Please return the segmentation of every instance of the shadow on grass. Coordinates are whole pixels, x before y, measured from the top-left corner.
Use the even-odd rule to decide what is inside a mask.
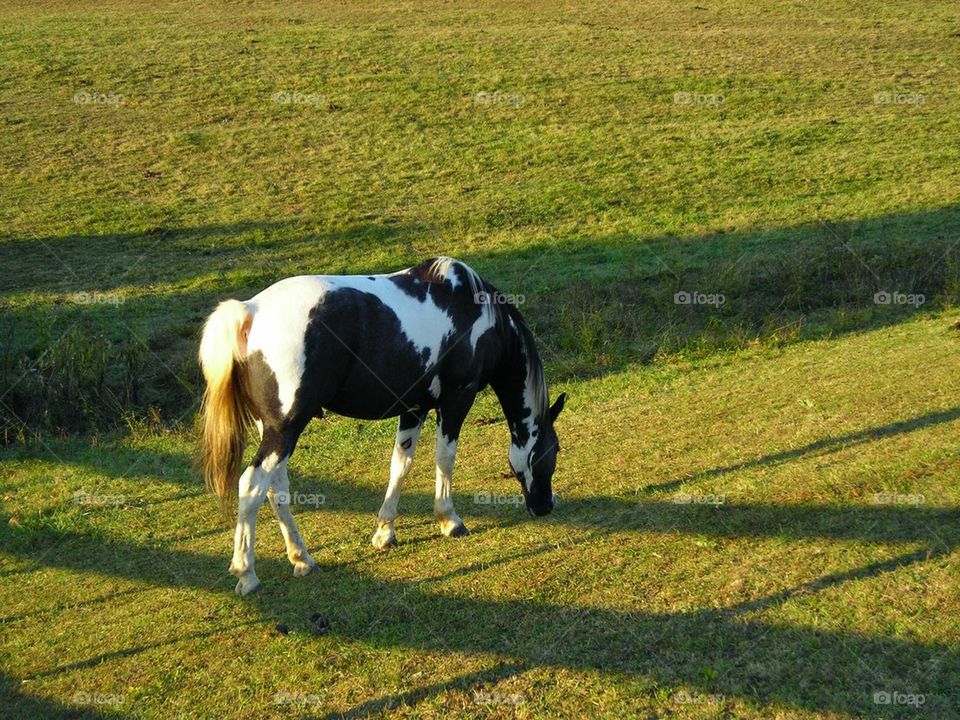
[[[925,711],[935,713],[952,706],[960,692],[960,650],[948,643],[929,645],[844,631],[774,626],[751,615],[843,585],[948,557],[960,543],[960,510],[923,507],[729,504],[714,508],[633,497],[568,498],[549,519],[530,521],[519,509],[473,506],[461,495],[461,514],[499,515],[503,526],[524,522],[561,524],[590,531],[580,543],[611,532],[665,533],[722,538],[755,537],[844,540],[884,544],[921,543],[923,547],[723,608],[676,613],[624,612],[527,601],[482,601],[432,593],[429,588],[452,578],[508,571],[513,561],[548,556],[556,547],[547,544],[485,563],[467,565],[413,582],[385,583],[345,563],[321,568],[322,582],[290,579],[286,562],[260,557],[257,566],[265,585],[262,595],[252,600],[262,609],[262,623],[282,622],[300,633],[311,634],[310,615],[319,610],[331,616],[334,633],[381,648],[395,647],[499,654],[520,660],[516,665],[468,674],[446,681],[367,701],[345,711],[352,718],[422,701],[448,691],[476,692],[504,677],[537,667],[561,667],[621,674],[671,688],[695,688],[704,694],[738,696],[753,702],[852,713],[860,717],[893,717],[907,710],[872,704],[872,692],[884,690],[925,694]],[[173,587],[227,587],[233,583],[222,571],[227,556],[215,557],[60,531],[44,526],[34,529],[10,526],[0,517],[0,549],[35,565],[86,570]],[[795,450],[773,453],[751,463],[777,463],[957,420],[957,407],[812,443]],[[311,513],[375,512],[382,497],[379,490],[333,480],[294,479],[294,487],[303,492],[322,492],[332,500],[329,507]],[[129,451],[143,473],[136,481],[158,481],[177,486],[190,477],[188,459],[174,453]],[[156,647],[143,644],[46,670],[41,675],[55,675],[133,656]],[[92,469],[109,475],[118,458],[109,453],[90,455],[78,443],[69,443]],[[415,512],[431,508],[431,495],[404,494],[404,507]],[[273,519],[263,515],[264,531],[272,532]],[[717,475],[748,464],[714,469]],[[177,492],[176,499],[192,499],[196,494]]]
[[[26,291],[39,293],[106,292],[127,286],[176,285],[201,281],[207,274],[235,276],[233,281],[248,279],[258,288],[283,276],[282,272],[301,262],[310,263],[296,273],[350,273],[350,261],[382,254],[397,257],[417,257],[415,241],[430,232],[422,226],[398,225],[387,222],[358,224],[339,229],[318,229],[315,223],[303,218],[285,221],[253,221],[192,227],[170,224],[150,227],[140,232],[34,237],[18,237],[0,234],[0,264],[13,270],[0,280],[0,294]]]
[[[771,703],[810,710],[848,712],[860,717],[892,717],[905,709],[873,704],[873,692],[884,690],[925,694],[924,713],[948,713],[960,694],[960,649],[950,642],[920,643],[908,639],[869,636],[835,627],[784,626],[756,619],[751,614],[844,582],[879,576],[924,561],[945,557],[953,548],[913,552],[730,607],[669,613],[586,608],[533,600],[486,600],[429,592],[418,582],[386,582],[344,565],[323,565],[316,576],[294,580],[285,561],[267,558],[257,561],[264,589],[248,601],[260,608],[263,624],[283,622],[296,634],[312,635],[311,615],[319,611],[330,619],[332,634],[375,647],[493,654],[514,658],[514,667],[475,674],[362,703],[346,712],[353,717],[404,703],[413,704],[450,689],[471,690],[504,676],[539,667],[595,671],[671,689],[690,687],[704,693],[741,697],[759,705]],[[223,579],[223,559],[181,550],[166,551],[161,560],[153,549],[131,542],[97,542],[97,551],[92,553],[90,537],[48,529],[39,537],[15,537],[26,532],[3,524],[2,549],[27,561],[38,555],[44,566],[102,573],[168,587],[208,588]],[[143,644],[43,670],[41,676],[53,676],[138,654],[156,646]],[[956,518],[928,512],[924,520],[941,536],[956,540]],[[881,533],[883,540],[904,539],[901,533]],[[835,522],[829,516],[814,523],[822,529]],[[232,626],[216,628],[203,636],[231,630]],[[808,519],[822,510],[807,508]]]
[[[103,720],[103,718],[121,718],[129,716],[101,705],[95,708],[76,705],[72,706],[36,697],[23,692],[21,681],[0,671],[0,704],[3,708],[3,717],[7,720],[35,720],[39,718],[63,718],[69,720]],[[77,700],[83,696],[82,691],[78,691]]]
[[[323,716],[331,719],[340,718],[346,720],[370,717],[398,707],[412,707],[425,700],[438,695],[455,690],[466,692],[521,674],[527,667],[520,663],[499,663],[490,669],[468,673],[447,681],[421,687],[405,692],[365,701],[345,712],[333,712]],[[313,717],[311,713],[304,717]]]
[[[875,577],[952,553],[957,545],[960,514],[950,509],[833,506],[725,505],[714,509],[627,497],[568,498],[547,521],[606,532],[680,533],[712,536],[852,539],[880,543],[919,542],[928,547],[725,608],[672,613],[615,611],[536,601],[489,601],[437,594],[427,590],[432,580],[385,583],[344,564],[320,568],[321,579],[290,580],[286,562],[261,558],[257,565],[266,588],[255,602],[265,623],[280,620],[301,634],[310,634],[309,614],[319,609],[333,617],[332,633],[377,647],[492,653],[520,659],[507,673],[535,667],[587,669],[767,703],[880,718],[909,713],[911,709],[873,705],[874,689],[926,694],[924,712],[949,716],[960,694],[960,649],[948,642],[928,644],[832,629],[780,626],[750,618],[750,614],[843,583]],[[563,246],[464,256],[503,289],[522,288],[532,296],[524,309],[551,351],[602,371],[649,357],[648,343],[658,345],[667,332],[695,343],[710,336],[733,337],[739,325],[752,332],[824,309],[869,305],[872,293],[882,289],[939,294],[954,282],[943,259],[945,232],[960,223],[956,207],[925,213],[843,225],[819,225],[719,236],[700,240],[623,238],[573,239]],[[350,241],[366,237],[361,229],[330,239],[310,236],[291,245],[283,240],[296,227],[280,224],[187,230],[149,246],[150,238],[113,236],[99,251],[131,254],[129,258],[162,258],[164,264],[116,277],[108,257],[102,260],[106,280],[47,278],[21,283],[28,275],[11,271],[7,291],[107,291],[122,284],[198,283],[203,273],[238,267],[236,274],[205,286],[132,299],[118,308],[129,326],[143,319],[162,328],[158,342],[149,348],[160,375],[192,358],[195,333],[204,308],[223,295],[258,288],[288,271],[282,250],[292,247],[294,258],[322,258],[325,271],[339,267],[329,259]],[[0,517],[0,550],[37,565],[103,573],[169,587],[204,588],[223,581],[225,559],[44,528],[38,531],[9,525]],[[750,467],[776,464],[958,419],[958,408],[841,436],[689,476],[712,477]],[[296,479],[296,490],[323,492],[333,500],[330,509],[375,513],[383,492],[334,480]],[[494,669],[367,702],[348,710],[354,715],[417,702],[454,688],[468,689],[500,678]],[[16,257],[28,264],[51,251],[79,264],[96,237],[0,243],[0,260]],[[374,227],[362,244],[385,240],[369,270],[386,269],[417,260],[410,230],[383,236]],[[183,484],[185,458],[132,450],[142,478],[158,479],[157,467],[176,467],[160,481]],[[722,309],[676,305],[672,294],[685,289],[730,294]],[[844,332],[902,320],[907,314],[855,314],[823,331]],[[44,674],[58,674],[141,653],[153,646],[136,645],[124,651],[50,669]],[[5,677],[2,692],[21,705],[56,714],[64,708],[22,695]],[[404,494],[404,509],[431,508],[432,496]],[[628,348],[603,360],[605,334]],[[82,320],[109,324],[111,308],[96,308]],[[80,462],[109,475],[115,462],[86,458]],[[20,308],[15,319],[29,326],[39,311]],[[551,552],[544,546],[503,560],[495,571],[517,558]],[[369,258],[370,244],[339,262],[355,268],[352,258]],[[459,568],[450,577],[491,570],[486,565]],[[675,480],[645,490],[670,490],[685,480]],[[209,246],[209,254],[196,250],[197,233]],[[504,517],[504,523],[527,521],[519,512]],[[470,498],[456,498],[464,509]]]
[[[854,713],[863,717],[887,717],[903,709],[871,705],[873,690],[921,693],[928,697],[927,711],[949,707],[960,690],[960,651],[950,644],[926,645],[841,631],[774,626],[749,618],[754,613],[849,582],[870,578],[949,555],[960,542],[960,512],[954,509],[879,506],[731,505],[703,507],[625,497],[568,499],[545,521],[606,532],[678,533],[703,536],[851,540],[880,543],[922,542],[926,547],[851,570],[835,573],[727,608],[679,613],[622,612],[525,601],[481,601],[429,593],[429,585],[454,577],[496,571],[518,559],[547,554],[555,548],[546,545],[488,564],[468,566],[413,583],[385,583],[345,565],[323,567],[323,583],[290,581],[287,563],[264,558],[258,564],[266,588],[258,599],[266,623],[279,620],[303,633],[311,632],[307,617],[317,607],[334,615],[333,632],[377,646],[496,653],[523,659],[510,673],[541,665],[637,675],[671,687],[698,687],[705,693],[741,696],[757,702]],[[0,523],[2,550],[43,565],[100,572],[165,586],[206,588],[223,581],[223,559],[175,550],[171,551],[41,528],[38,533]],[[783,462],[813,451],[824,452],[957,419],[959,410],[932,413],[770,455],[756,462]],[[351,717],[418,702],[444,691],[475,688],[503,676],[492,670],[369,701],[349,710]],[[335,499],[333,510],[376,512],[380,492],[330,480],[309,486]],[[154,646],[144,645],[52,669],[47,675],[65,672],[136,654]],[[146,467],[168,466],[183,459],[161,453],[145,459]],[[405,496],[405,504],[431,505],[430,495]],[[506,523],[525,521],[517,511]]]
[[[948,410],[934,412],[906,420],[899,421],[838,436],[825,438],[801,447],[766,455],[759,458],[714,468],[704,472],[692,474],[675,480],[649,485],[642,489],[644,493],[658,492],[676,489],[689,482],[708,479],[752,468],[777,465],[809,455],[819,456],[876,440],[913,431],[937,424],[951,422],[960,418],[960,406]]]
[[[572,236],[519,248],[491,247],[460,254],[433,231],[419,226],[372,223],[332,230],[305,219],[191,227],[155,227],[141,233],[34,238],[0,237],[0,261],[6,269],[0,295],[20,297],[5,307],[0,331],[10,340],[0,362],[0,420],[71,432],[98,425],[96,418],[81,416],[58,425],[56,408],[95,415],[98,406],[111,405],[100,425],[128,410],[143,413],[150,407],[160,408],[166,421],[186,415],[200,393],[195,354],[199,328],[211,308],[224,297],[248,297],[284,276],[309,273],[375,272],[397,269],[434,254],[458,254],[506,292],[524,294],[523,312],[538,335],[552,381],[590,377],[677,352],[705,353],[763,342],[776,344],[898,323],[912,316],[914,307],[900,303],[876,304],[877,292],[923,295],[926,306],[954,302],[960,286],[960,269],[952,239],[960,233],[960,208],[949,207],[862,220],[755,229],[698,237]],[[92,367],[87,377],[58,378],[60,366],[75,366],[87,343],[107,353],[106,368]],[[723,304],[678,303],[677,293],[723,296]],[[30,399],[62,385],[68,398],[46,397],[42,413]],[[76,348],[61,359],[55,355],[67,329]],[[24,299],[24,293],[66,294],[66,298]],[[49,353],[57,360],[47,367],[41,362]],[[35,379],[31,371],[38,363],[45,369]],[[70,298],[79,291],[85,299],[80,304]]]
[[[837,436],[827,437],[795,449],[776,452],[751,460],[690,474],[684,478],[644,487],[635,495],[612,497],[561,498],[557,511],[545,521],[609,531],[666,532],[672,530],[724,535],[851,538],[868,539],[880,542],[931,540],[927,523],[960,523],[960,514],[957,510],[883,505],[856,506],[842,505],[832,506],[725,504],[714,507],[643,498],[654,492],[673,490],[686,483],[750,468],[784,463],[812,454],[819,456],[876,440],[880,440],[960,419],[960,406]],[[57,447],[56,460],[110,477],[192,489],[149,502],[154,505],[203,496],[203,487],[192,471],[190,458],[178,453],[147,449],[115,448],[88,448],[76,440]],[[294,512],[354,512],[370,514],[372,523],[386,489],[355,484],[332,476],[320,478],[299,475],[293,462],[291,488],[294,493],[323,495],[326,501],[320,510],[299,510],[294,502]],[[454,494],[454,501],[469,526],[471,516],[497,517],[505,525],[530,521],[522,507],[511,505],[477,505],[472,495]],[[406,514],[430,513],[434,501],[431,494],[406,491],[402,493],[400,527]],[[514,479],[503,479],[502,488],[517,491]],[[21,449],[14,456],[32,456],[34,452]],[[419,467],[429,466],[430,459],[421,457]],[[388,453],[390,441],[384,438],[383,454]],[[504,430],[503,443],[509,442]],[[214,513],[214,499],[209,499]]]

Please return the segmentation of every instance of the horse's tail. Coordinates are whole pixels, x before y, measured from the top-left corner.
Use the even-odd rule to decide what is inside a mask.
[[[247,434],[254,421],[244,379],[247,338],[253,317],[246,305],[238,300],[228,300],[220,303],[205,323],[199,350],[199,360],[206,383],[206,387],[201,407],[201,439],[199,465],[207,487],[223,501],[237,494],[238,480]]]

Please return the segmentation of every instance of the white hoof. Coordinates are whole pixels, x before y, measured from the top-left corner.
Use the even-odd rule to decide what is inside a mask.
[[[468,535],[469,532],[463,522],[458,516],[455,515],[449,518],[442,519],[439,521],[441,532],[445,537],[460,537]]]
[[[375,532],[371,541],[374,547],[379,550],[386,550],[396,545],[397,541],[395,532],[392,526],[388,525],[380,525]]]
[[[261,587],[260,582],[255,574],[251,572],[240,576],[240,578],[235,588],[235,592],[238,596],[242,597],[258,591]]]
[[[296,576],[304,576],[310,574],[316,567],[315,562],[311,559],[303,561],[298,561],[294,562],[293,573]]]

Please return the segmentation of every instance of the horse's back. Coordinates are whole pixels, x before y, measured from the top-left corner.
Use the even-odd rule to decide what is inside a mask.
[[[443,359],[462,372],[473,372],[471,366],[479,335],[493,324],[475,300],[479,278],[469,267],[447,257],[389,274],[339,276],[331,275],[299,276],[281,280],[247,302],[253,315],[248,344],[249,354],[262,353],[265,364],[274,373],[283,411],[288,413],[296,402],[304,412],[319,414],[322,407],[355,417],[383,417],[434,401],[436,392],[431,393]]]

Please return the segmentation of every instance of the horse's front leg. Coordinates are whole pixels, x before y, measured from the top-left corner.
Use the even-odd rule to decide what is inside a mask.
[[[436,441],[436,483],[434,509],[434,515],[440,526],[442,534],[448,537],[460,537],[470,533],[454,509],[452,497],[452,480],[459,434],[467,413],[475,396],[474,392],[455,397],[452,401],[443,402],[438,413],[438,423]]]
[[[299,532],[295,521],[290,510],[289,478],[287,472],[287,459],[285,458],[272,473],[272,481],[268,493],[268,499],[280,525],[281,533],[284,540],[288,558],[294,568],[294,575],[300,576],[309,574],[316,566],[315,562],[310,555]]]
[[[396,536],[394,522],[398,514],[399,495],[404,481],[410,470],[418,441],[426,414],[420,411],[408,411],[399,416],[395,445],[392,453],[390,481],[381,507],[378,514],[377,525],[371,542],[377,549],[384,550],[396,544]]]

